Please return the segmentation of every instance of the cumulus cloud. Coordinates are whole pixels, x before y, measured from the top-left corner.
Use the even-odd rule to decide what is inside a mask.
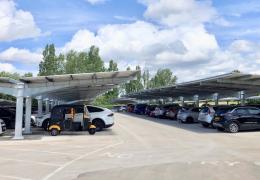
[[[87,2],[93,5],[94,5],[106,2],[108,0],[86,0]]]
[[[17,72],[17,71],[16,67],[11,64],[7,63],[0,63],[0,71],[11,72],[12,73]]]
[[[120,24],[106,25],[102,27],[95,33],[85,29],[79,30],[65,46],[61,48],[63,52],[73,49],[79,51],[87,50],[91,45],[95,45],[99,47],[101,56],[107,61],[111,59],[118,61],[119,67],[123,70],[129,65],[140,65],[153,71],[159,68],[171,68],[175,74],[179,77],[179,81],[184,81],[207,76],[230,72],[235,69],[247,72],[258,72],[260,60],[256,60],[260,57],[255,47],[260,47],[254,43],[243,40],[234,41],[230,46],[223,50],[219,45],[214,34],[208,32],[205,27],[205,23],[213,23],[222,21],[225,25],[224,19],[220,17],[212,5],[211,1],[176,0],[173,4],[171,0],[139,0],[148,7],[143,16],[150,21],[137,21],[125,24]],[[152,23],[156,21],[159,23]]]
[[[0,3],[0,41],[10,41],[19,39],[30,38],[36,37],[41,35],[41,30],[37,26],[34,21],[34,19],[31,13],[27,11],[24,11],[20,9],[17,9],[15,3],[11,0],[1,0]]]
[[[42,55],[37,53],[32,52],[26,49],[20,49],[12,47],[9,48],[1,52],[0,53],[0,61],[5,62],[17,62],[25,64],[35,63],[39,63],[42,59]]]

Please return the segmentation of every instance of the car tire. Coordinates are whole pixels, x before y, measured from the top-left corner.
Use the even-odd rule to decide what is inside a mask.
[[[202,126],[206,128],[210,127],[209,126],[209,124],[207,123],[202,123]]]
[[[96,131],[102,131],[105,127],[105,123],[100,119],[94,119],[92,123],[94,123],[92,124],[96,126]]]
[[[42,128],[46,131],[48,130],[49,123],[49,119],[45,119],[47,120],[44,120],[42,124]]]
[[[233,122],[229,123],[226,130],[231,133],[237,133],[239,130],[239,126],[236,122]]]
[[[58,129],[54,128],[50,130],[50,135],[52,136],[56,136],[60,134],[58,133],[60,133]]]
[[[187,123],[193,123],[194,121],[192,117],[188,117],[186,120]]]
[[[90,128],[88,131],[90,135],[94,135],[96,133],[96,129],[94,128]]]

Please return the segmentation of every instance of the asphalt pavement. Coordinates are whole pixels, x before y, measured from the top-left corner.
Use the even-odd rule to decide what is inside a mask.
[[[88,180],[147,180],[180,180],[184,179],[205,180],[245,179],[250,180],[260,180],[260,131],[250,131],[233,134],[218,132],[216,129],[204,128],[197,124],[181,124],[175,121],[155,119],[142,116],[115,113],[116,124],[111,128],[92,136],[85,132],[69,133],[64,133],[62,136],[52,137],[46,133],[38,130],[32,135],[25,136],[25,140],[19,141],[10,140],[10,137],[0,137],[0,179],[7,179],[27,180],[31,179],[54,180],[69,180],[73,179]]]

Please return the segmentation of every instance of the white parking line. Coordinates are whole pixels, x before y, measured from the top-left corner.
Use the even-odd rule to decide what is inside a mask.
[[[2,147],[4,148],[2,148],[1,146],[1,150],[17,151],[31,152],[42,153],[47,153],[54,154],[63,155],[76,156],[75,154],[71,153],[66,153],[51,151],[34,150],[32,149],[26,149],[18,148],[20,149],[16,148],[15,149],[9,148]]]
[[[0,160],[14,161],[17,162],[32,163],[41,165],[52,166],[58,167],[62,165],[59,164],[49,163],[42,162],[39,162],[27,160],[14,159],[8,158],[4,158],[0,157]]]
[[[21,180],[32,180],[27,178],[22,178],[14,176],[2,175],[0,175],[0,179],[1,177],[7,179]]]
[[[94,151],[90,152],[87,153],[72,160],[68,162],[61,166],[51,173],[47,175],[47,176],[42,179],[43,180],[47,180],[54,176],[56,174],[64,169],[75,162],[79,160],[83,159],[88,156],[103,150],[117,146],[124,143],[123,142],[123,141],[109,145],[107,145]]]

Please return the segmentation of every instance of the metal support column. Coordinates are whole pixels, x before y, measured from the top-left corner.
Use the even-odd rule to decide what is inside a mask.
[[[17,83],[16,87],[17,91],[16,100],[16,111],[15,128],[15,134],[13,138],[13,139],[17,140],[24,139],[24,137],[22,135],[22,129],[23,113],[23,102],[24,88],[24,84],[22,83]]]
[[[183,96],[179,96],[181,97],[179,98],[181,103],[182,108],[184,105],[184,97]]]
[[[199,96],[198,95],[194,95],[195,106],[198,107],[199,107]]]
[[[213,95],[213,99],[215,103],[216,107],[219,103],[219,94],[218,93],[214,93]]]
[[[245,104],[245,91],[240,91],[239,93],[239,97],[241,105],[244,106]]]
[[[41,96],[37,98],[38,102],[38,116],[42,116],[42,112],[43,106],[42,97]]]
[[[31,130],[31,114],[32,102],[32,98],[30,97],[26,97],[26,107],[25,122],[25,129],[24,133],[26,134],[30,134],[32,133]]]
[[[49,108],[50,104],[49,103],[49,99],[46,99],[45,102],[45,113],[48,114],[49,112]]]

